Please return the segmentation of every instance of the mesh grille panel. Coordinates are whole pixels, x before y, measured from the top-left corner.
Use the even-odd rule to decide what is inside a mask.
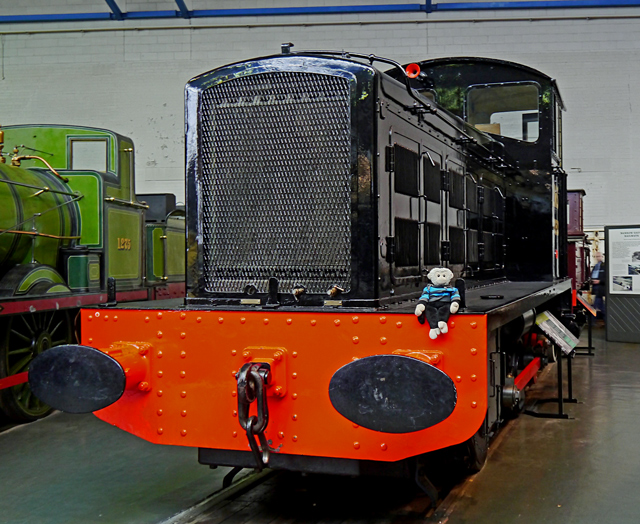
[[[253,284],[261,292],[267,292],[269,276],[279,278],[281,291],[286,291],[297,285],[304,285],[310,293],[324,293],[333,283],[349,290],[351,271],[351,203],[350,180],[351,150],[350,92],[348,81],[341,77],[295,72],[272,72],[238,78],[213,86],[203,92],[201,103],[201,145],[202,176],[199,194],[203,235],[205,289],[210,292],[242,292],[246,285]]]

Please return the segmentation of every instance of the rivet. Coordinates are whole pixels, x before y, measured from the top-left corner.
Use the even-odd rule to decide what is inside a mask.
[[[187,392],[186,391],[182,391],[180,394],[181,397],[184,398],[187,396]]]
[[[183,437],[187,435],[187,431],[188,430],[185,429],[181,430],[181,436],[183,436]]]
[[[381,446],[380,445],[382,451],[386,451],[387,450],[387,446],[386,443],[382,443]]]
[[[460,383],[462,380],[462,378],[459,374],[457,377],[456,375],[456,379],[455,377],[456,382]]]
[[[238,435],[236,431],[235,430],[232,434],[233,438],[237,438],[237,434]]]
[[[93,338],[90,337],[88,340],[89,342],[93,342]]]
[[[158,331],[157,333],[157,337],[160,338],[162,338],[163,335],[161,331]]]
[[[353,318],[352,316],[352,321],[355,325],[356,324],[359,322],[359,318],[358,316],[354,316]]]
[[[163,354],[162,351],[158,351],[157,354],[157,358],[162,358]]]
[[[264,317],[263,322],[265,325],[269,324],[269,319],[267,318],[265,318]]]
[[[163,315],[162,312],[158,312],[157,314],[157,318],[160,319],[162,319]]]
[[[240,318],[240,322],[241,324],[245,324],[246,323],[246,319],[247,318],[244,317]]]
[[[477,349],[475,348],[471,348],[470,352],[471,352],[472,355],[476,355],[477,353]]]
[[[252,356],[251,352],[249,351],[244,351],[242,357],[246,360],[250,360]]]
[[[274,354],[274,359],[277,361],[281,361],[283,356],[282,352],[280,351],[276,351]]]
[[[197,317],[196,320],[197,323],[201,323],[202,322],[202,318],[201,317]]]
[[[402,328],[402,322],[397,322],[396,325],[397,328]]]
[[[298,354],[295,350],[292,354],[293,359],[294,358],[297,358]]]
[[[92,321],[93,320],[93,316],[91,315],[89,315],[87,319],[88,321]]]
[[[138,390],[143,391],[149,391],[151,388],[149,383],[145,381],[141,381],[138,385]]]
[[[275,389],[275,394],[280,397],[283,396],[284,392],[284,391],[283,387],[279,386],[278,385]]]
[[[293,393],[292,396],[292,397],[294,400],[298,398],[298,394],[297,393]]]
[[[157,431],[158,434],[161,435],[163,434],[163,428],[158,428]]]
[[[470,378],[471,378],[471,381],[475,382],[477,380],[477,376],[474,374],[472,374]]]
[[[150,321],[149,317],[147,317],[149,316],[145,317],[144,322],[147,323]]]
[[[359,429],[359,425],[354,423],[353,422],[352,426],[357,429],[358,427]]]
[[[337,327],[339,327],[341,322],[339,321],[341,320],[338,319],[334,320],[334,325]]]
[[[232,356],[234,356],[238,353],[237,352],[236,350],[232,350],[231,353]]]
[[[180,373],[180,377],[183,378],[185,378],[186,374],[186,372],[185,371],[181,371]]]
[[[129,376],[130,374],[130,370],[131,372],[130,368],[125,368],[124,370],[125,376]]]
[[[385,345],[387,342],[387,338],[385,337],[381,337],[380,339],[380,343],[383,345]]]
[[[455,322],[453,321],[449,321],[448,323],[448,327],[451,329],[455,328]]]
[[[471,407],[474,408],[478,407],[477,406],[477,402],[476,401],[472,401],[471,403]]]
[[[358,336],[354,336],[353,338],[352,336],[352,340],[354,344],[358,344],[359,342],[359,338]]]
[[[163,393],[163,391],[162,390],[158,390],[157,392],[157,396],[160,397],[162,397]]]
[[[231,375],[235,377],[237,374],[237,372],[238,371],[234,370],[230,373],[233,374]]]
[[[295,421],[296,421],[298,417],[297,418],[297,414],[293,414],[295,415],[292,415],[292,420]]]
[[[186,337],[186,333],[184,332],[183,332],[180,334],[180,338],[183,339],[187,338]]]
[[[187,416],[187,412],[188,411],[185,410],[181,411],[181,415],[182,417],[186,417]]]
[[[354,442],[353,446],[355,450],[360,449],[360,443],[358,442]]]
[[[143,356],[147,354],[148,350],[146,348],[142,348],[139,350],[139,354]]]
[[[284,431],[283,433],[282,431],[278,433],[278,437],[281,439],[284,439],[285,435],[284,436]]]
[[[352,357],[352,361],[356,361],[359,360],[359,357]]]
[[[113,319],[114,322],[117,322],[118,318],[118,316],[114,316]]]
[[[161,378],[163,376],[163,372],[162,371],[158,371],[157,374],[157,376]]]
[[[477,327],[477,322],[471,322],[470,325],[472,329],[476,329]]]
[[[218,323],[221,324],[224,322],[224,318],[222,317],[218,317]]]
[[[187,358],[187,352],[185,351],[180,351],[180,358]]]
[[[181,312],[180,314],[180,318],[183,320],[186,319],[186,314],[185,312]]]
[[[157,411],[157,415],[160,416],[162,416],[163,412],[163,410],[162,409],[158,409]]]
[[[385,324],[386,322],[386,318],[387,317],[383,316],[379,318],[379,320],[381,324]]]
[[[293,319],[289,318],[286,321],[287,325],[291,325],[292,324],[292,320]]]
[[[310,322],[312,326],[315,326],[317,322],[316,320],[311,320]]]
[[[292,377],[293,379],[297,379],[297,373],[293,372],[295,373],[292,373]]]
[[[298,438],[297,435],[295,435],[292,437],[292,441],[294,442],[297,442]]]
[[[237,417],[237,411],[235,410],[233,410],[232,415],[233,417]]]
[[[109,317],[110,316],[106,315],[104,317],[105,322],[108,321]]]
[[[232,394],[232,397],[236,397],[237,395],[237,391],[233,390],[231,394]]]

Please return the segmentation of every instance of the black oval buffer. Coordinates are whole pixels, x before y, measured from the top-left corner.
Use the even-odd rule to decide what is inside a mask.
[[[336,410],[350,421],[371,430],[389,433],[406,433],[418,431],[434,426],[449,417],[455,408],[457,400],[457,391],[451,378],[439,369],[418,359],[397,355],[375,355],[350,362],[335,372],[329,384],[329,394],[331,402]]]
[[[70,413],[88,413],[107,407],[119,399],[125,390],[126,380],[125,373],[121,365],[112,357],[92,347],[77,345],[63,345],[54,347],[40,354],[31,362],[28,376],[31,389],[34,395],[47,404],[57,409]]]

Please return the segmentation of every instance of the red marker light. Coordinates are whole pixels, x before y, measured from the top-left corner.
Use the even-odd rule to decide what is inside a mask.
[[[415,63],[410,63],[406,68],[406,73],[408,77],[413,79],[414,78],[418,77],[421,71],[421,70],[419,65]]]

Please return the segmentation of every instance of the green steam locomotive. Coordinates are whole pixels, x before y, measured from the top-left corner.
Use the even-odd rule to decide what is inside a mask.
[[[135,195],[134,145],[131,139],[104,129],[57,125],[16,125],[3,127],[0,138],[0,407],[7,416],[18,421],[34,420],[50,413],[50,408],[31,394],[26,378],[29,365],[33,357],[54,346],[74,341],[74,319],[78,309],[84,305],[184,297],[184,263],[185,229],[184,209],[176,205],[175,196],[170,194]]]

